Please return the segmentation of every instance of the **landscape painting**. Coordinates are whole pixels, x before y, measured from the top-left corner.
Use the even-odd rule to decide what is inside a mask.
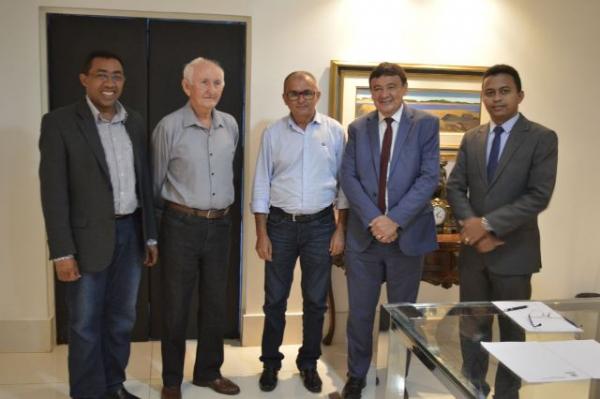
[[[481,118],[481,106],[480,93],[476,91],[467,91],[432,89],[409,89],[408,93],[404,96],[404,101],[413,107],[427,112],[432,114],[439,118],[440,122],[440,132],[447,133],[463,133],[470,129],[479,125]],[[361,116],[375,109],[368,87],[357,87],[355,101],[355,117]]]

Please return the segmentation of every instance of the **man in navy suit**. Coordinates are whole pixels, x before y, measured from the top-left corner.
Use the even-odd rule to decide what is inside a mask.
[[[355,120],[348,128],[348,140],[341,170],[341,186],[350,203],[346,248],[346,257],[349,310],[347,329],[348,347],[348,379],[342,394],[343,398],[360,398],[372,355],[372,336],[375,313],[382,282],[387,281],[388,302],[412,302],[416,300],[423,267],[423,255],[437,248],[435,225],[430,200],[438,183],[439,171],[439,122],[436,117],[409,107],[402,100],[408,89],[405,71],[397,64],[381,63],[371,73],[369,79],[370,91],[377,110]]]

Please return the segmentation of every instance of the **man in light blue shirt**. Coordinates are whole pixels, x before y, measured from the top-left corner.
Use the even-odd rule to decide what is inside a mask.
[[[256,250],[260,258],[265,260],[265,319],[260,360],[265,364],[259,383],[261,390],[272,391],[277,386],[277,375],[284,355],[278,350],[282,342],[285,324],[285,313],[296,261],[299,256],[302,273],[303,315],[303,343],[296,360],[304,386],[311,392],[321,392],[322,383],[316,369],[316,363],[321,354],[320,346],[327,294],[331,275],[331,256],[343,252],[347,202],[338,185],[338,171],[340,167],[345,143],[343,127],[335,120],[315,111],[320,94],[315,77],[307,71],[297,71],[288,75],[284,82],[283,100],[290,110],[290,114],[273,123],[264,132],[257,162],[251,208],[255,216],[257,237]],[[336,225],[333,209],[334,205],[338,210],[338,220]]]

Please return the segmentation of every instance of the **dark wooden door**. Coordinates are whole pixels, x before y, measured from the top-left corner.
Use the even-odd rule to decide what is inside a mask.
[[[240,143],[234,167],[236,201],[234,205],[231,243],[229,286],[228,291],[227,338],[239,338],[241,207],[243,153],[246,25],[240,22],[195,21],[121,17],[93,16],[65,14],[47,14],[47,30],[49,106],[50,110],[75,102],[84,95],[78,76],[84,58],[92,50],[107,50],[117,53],[123,60],[127,80],[121,101],[141,113],[148,123],[148,136],[156,124],[163,116],[183,105],[187,99],[181,89],[181,73],[184,64],[194,58],[200,56],[217,59],[222,65],[226,74],[226,88],[218,108],[233,115],[240,125]],[[149,271],[145,270],[142,277],[137,308],[137,319],[133,334],[133,340],[160,339],[160,264]],[[65,284],[55,280],[57,343],[68,343],[68,313],[65,301]],[[191,317],[187,337],[195,337],[196,326],[195,317]],[[197,314],[197,298],[195,295],[190,314]]]

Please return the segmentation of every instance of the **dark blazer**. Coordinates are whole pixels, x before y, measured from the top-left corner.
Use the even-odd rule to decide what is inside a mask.
[[[93,116],[85,99],[76,103],[56,110],[45,115],[42,119],[39,145],[41,157],[39,170],[42,204],[51,259],[74,253],[81,271],[88,272],[100,271],[107,267],[112,259],[115,242],[115,214],[112,187],[107,162]],[[136,190],[142,214],[142,226],[144,239],[156,239],[157,235],[152,203],[152,189],[148,165],[146,133],[143,120],[137,112],[127,108],[128,115],[125,125],[132,143],[136,178]]]
[[[439,120],[431,115],[404,105],[389,168],[388,185],[388,216],[400,225],[398,244],[401,251],[408,256],[422,255],[437,248],[435,225],[430,201],[439,179]],[[347,234],[347,249],[363,252],[374,239],[369,229],[369,223],[381,213],[377,205],[380,158],[380,144],[378,122],[378,112],[374,111],[352,122],[348,129],[348,140],[342,164],[340,180],[344,192],[350,203]]]
[[[537,217],[549,204],[556,180],[558,151],[558,139],[556,133],[520,115],[510,134],[500,158],[496,172],[491,182],[487,182],[486,161],[486,142],[490,124],[482,125],[465,133],[460,148],[456,163],[452,171],[447,184],[448,199],[456,218],[460,220],[472,217],[486,217],[493,228],[495,233],[505,244],[488,253],[481,255],[471,246],[462,246],[458,264],[467,265],[484,262],[487,268],[494,273],[502,275],[529,274],[538,271],[541,267],[540,238]]]

